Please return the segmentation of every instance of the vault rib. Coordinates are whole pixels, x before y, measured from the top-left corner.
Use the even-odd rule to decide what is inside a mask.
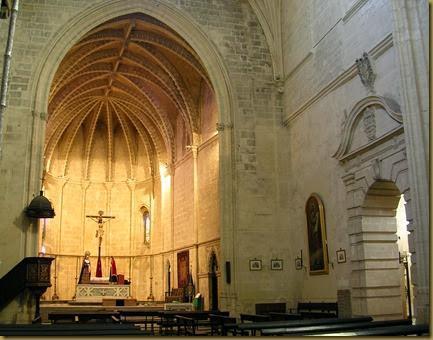
[[[108,100],[106,99],[105,98],[106,114],[107,129],[108,141],[108,151],[107,149],[108,157],[107,162],[108,168],[107,175],[107,179],[110,183],[112,180],[113,171],[112,169],[113,163],[112,165],[113,159],[113,130],[112,113],[108,104]]]
[[[192,112],[197,112],[194,108],[194,103],[189,92],[186,87],[180,75],[175,66],[170,63],[163,54],[158,52],[156,49],[151,46],[148,46],[140,42],[136,42],[137,46],[148,56],[155,62],[170,76],[179,92],[183,101],[184,101],[187,108],[187,112],[181,111],[182,116],[188,128],[188,131],[197,131],[198,125],[196,128],[194,121],[194,117],[197,115]]]
[[[174,160],[175,151],[174,144],[174,136],[173,132],[171,128],[170,122],[164,110],[161,110],[149,93],[142,89],[133,82],[128,78],[120,76],[126,81],[134,88],[142,94],[152,105],[156,112],[157,112],[164,129],[167,134],[168,140],[168,144],[170,152],[171,159]]]
[[[85,149],[85,163],[83,176],[87,181],[89,178],[90,158],[96,127],[97,123],[101,110],[103,106],[103,102],[98,102],[99,106],[97,110],[98,111],[95,111],[91,119],[91,123],[89,129],[86,133],[85,135],[88,137],[86,142]]]
[[[119,107],[119,108],[131,122],[138,132],[140,138],[144,146],[146,152],[146,156],[148,161],[150,165],[151,173],[153,173],[155,168],[155,165],[154,158],[156,154],[155,153],[154,147],[152,147],[152,144],[148,140],[152,140],[148,133],[144,127],[138,119],[136,118],[134,113],[127,114],[126,112],[127,108],[125,108]]]
[[[49,119],[47,124],[46,135],[46,142],[50,139],[52,135],[62,122],[65,118],[65,114],[56,114],[52,113],[49,115]],[[74,109],[78,106],[79,110],[84,106],[85,106],[95,100],[96,98],[92,96],[88,96],[90,97],[84,97],[79,100],[75,102],[71,103],[71,105],[67,106],[63,109],[62,113],[66,112],[67,113]]]
[[[163,134],[164,130],[159,126],[158,122],[155,122],[152,118],[147,115],[143,115],[143,110],[134,104],[130,103],[127,101],[118,98],[114,99],[112,97],[112,102],[118,104],[118,108],[124,111],[128,111],[134,116],[135,116],[138,120],[148,132],[154,142],[155,147],[160,158],[165,158],[166,151],[169,138]],[[130,109],[134,107],[134,110]]]
[[[50,98],[54,96],[55,92],[64,85],[65,81],[70,75],[75,73],[76,65],[81,64],[87,65],[91,63],[95,60],[99,61],[106,60],[110,58],[110,53],[106,51],[106,48],[112,46],[114,42],[109,42],[100,46],[94,47],[90,50],[83,53],[77,57],[77,56],[67,54],[65,58],[68,63],[59,65],[59,70],[55,73],[60,75],[52,81],[54,85],[51,89]],[[86,58],[90,61],[86,63]],[[116,51],[113,48],[112,51]]]
[[[110,100],[109,102],[110,106],[111,104],[112,110],[116,115],[120,123],[126,143],[128,151],[129,161],[129,169],[128,178],[134,178],[134,175],[133,166],[135,163],[135,152],[133,148],[133,144],[132,139],[130,135],[129,129],[121,113],[119,113],[114,105]]]
[[[55,148],[58,144],[60,139],[62,136],[64,132],[69,126],[70,122],[72,122],[75,117],[77,117],[78,118],[81,114],[80,126],[84,120],[87,116],[88,112],[92,112],[91,111],[98,103],[96,100],[94,103],[93,101],[93,106],[87,111],[86,112],[87,106],[84,107],[74,115],[68,116],[65,117],[65,121],[68,121],[64,124],[59,126],[54,132],[53,137],[51,137],[48,141],[46,149],[44,152],[46,156],[47,162],[51,159],[53,153]],[[89,106],[92,104],[90,102]]]

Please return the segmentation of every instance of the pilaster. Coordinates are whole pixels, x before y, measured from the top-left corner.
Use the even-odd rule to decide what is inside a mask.
[[[411,201],[413,217],[413,235],[416,245],[416,252],[413,257],[414,261],[412,268],[416,273],[417,280],[413,280],[416,287],[414,300],[415,308],[415,317],[418,322],[428,322],[430,302],[429,289],[429,212],[429,174],[428,170],[429,160],[429,115],[428,76],[429,72],[428,65],[428,20],[421,20],[429,10],[427,1],[416,1],[394,0],[391,3],[394,21],[394,42],[399,61],[400,71],[400,89],[402,101],[402,112],[409,170],[409,182],[411,190]]]

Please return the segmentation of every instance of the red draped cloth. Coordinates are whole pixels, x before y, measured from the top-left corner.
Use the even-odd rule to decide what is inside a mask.
[[[114,275],[118,276],[117,275],[117,273],[116,264],[114,258],[115,257],[111,257],[111,262],[110,273],[110,277]]]
[[[102,269],[101,260],[100,256],[98,256],[97,265],[96,271],[96,275],[94,276],[98,277],[102,277]]]

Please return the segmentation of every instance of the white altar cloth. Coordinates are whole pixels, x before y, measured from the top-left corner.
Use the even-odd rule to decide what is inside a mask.
[[[125,299],[130,297],[130,285],[106,284],[77,284],[76,289],[76,301],[98,302],[102,302],[102,299]]]

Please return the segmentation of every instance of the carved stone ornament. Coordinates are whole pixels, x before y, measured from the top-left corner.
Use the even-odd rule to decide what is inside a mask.
[[[376,76],[373,71],[370,60],[368,54],[364,51],[362,58],[356,59],[356,64],[358,72],[358,74],[360,77],[362,83],[366,88],[368,91],[374,93],[374,83]]]
[[[219,131],[224,131],[225,129],[229,129],[233,128],[233,124],[231,123],[216,123],[216,130]]]
[[[364,131],[366,134],[369,141],[373,141],[376,137],[376,128],[375,109],[371,106],[367,107],[364,111],[363,118],[364,127]]]
[[[344,116],[344,126],[341,135],[341,141],[338,149],[333,157],[341,161],[355,158],[378,143],[390,138],[403,131],[403,124],[402,117],[399,106],[391,99],[378,96],[368,96],[356,103],[349,114]],[[367,143],[362,143],[358,145],[353,145],[355,132],[361,130],[367,137]],[[382,126],[379,132],[377,122],[379,118],[387,121],[385,128]],[[386,115],[383,117],[378,115]]]

